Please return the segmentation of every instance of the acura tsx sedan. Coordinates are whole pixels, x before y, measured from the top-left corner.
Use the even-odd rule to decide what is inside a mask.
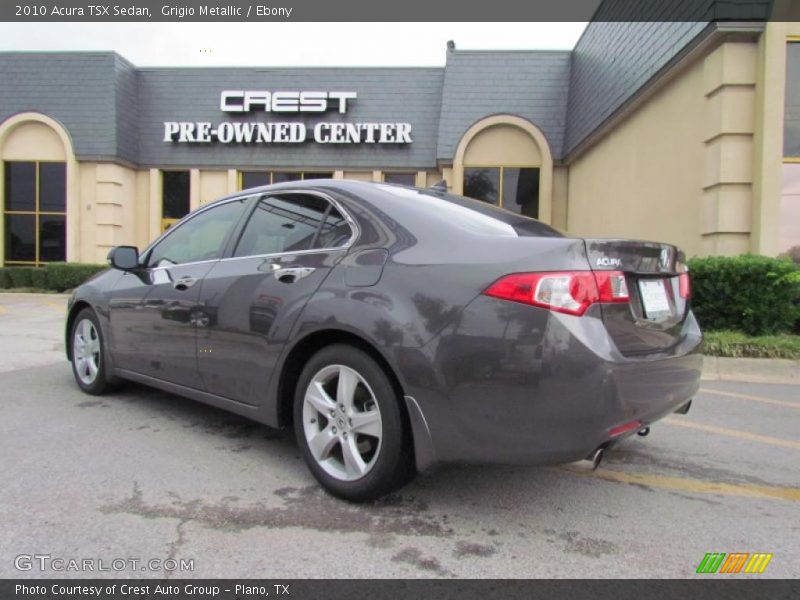
[[[437,190],[342,180],[308,180],[246,190],[195,210],[142,251],[123,245],[109,252],[110,268],[79,287],[70,299],[66,327],[67,354],[78,386],[89,394],[103,394],[122,380],[132,380],[228,410],[273,427],[292,427],[310,471],[331,494],[354,501],[371,500],[391,491],[432,465],[456,462],[557,464],[595,457],[625,436],[646,432],[650,424],[672,412],[686,412],[700,380],[702,335],[690,308],[690,281],[682,252],[672,245],[628,240],[571,238],[538,221],[482,202]]]

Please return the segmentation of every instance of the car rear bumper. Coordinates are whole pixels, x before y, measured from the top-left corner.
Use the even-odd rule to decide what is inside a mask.
[[[421,414],[412,416],[415,436],[430,436],[423,444],[415,440],[418,465],[423,468],[431,464],[446,462],[555,464],[584,459],[597,448],[613,442],[612,429],[638,419],[644,427],[677,410],[697,393],[702,368],[701,333],[692,314],[686,319],[679,342],[667,351],[633,358],[620,355],[598,315],[570,316],[480,296],[465,310],[458,324],[443,332],[424,349],[427,357],[406,361],[407,387]],[[424,359],[434,366],[427,374],[422,366]]]

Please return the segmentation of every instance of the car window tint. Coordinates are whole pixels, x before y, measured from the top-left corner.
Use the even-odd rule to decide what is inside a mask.
[[[165,266],[215,259],[221,256],[227,235],[241,216],[246,199],[240,199],[204,210],[174,228],[151,252],[148,262],[148,267]]]
[[[319,228],[329,204],[323,199],[313,195],[297,194],[287,194],[279,196],[265,196],[260,200],[248,222],[237,245],[234,256],[249,256],[297,251],[311,249],[312,242]]]
[[[344,246],[349,241],[352,236],[352,229],[346,220],[336,208],[331,205],[331,209],[323,225],[315,247],[320,248],[335,248]]]

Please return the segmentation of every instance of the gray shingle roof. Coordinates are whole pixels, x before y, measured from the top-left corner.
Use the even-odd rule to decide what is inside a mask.
[[[33,111],[44,113],[62,123],[69,132],[76,152],[83,157],[113,157],[117,155],[117,132],[114,67],[116,55],[109,53],[0,53],[0,121],[20,112]]]
[[[501,113],[510,113],[530,120],[545,134],[554,157],[560,157],[566,116],[570,61],[570,51],[448,51],[444,79],[444,87],[439,123],[437,159],[451,160],[461,137],[471,125],[485,116]]]
[[[568,116],[563,154],[568,155],[582,141],[616,111],[706,28],[706,22],[639,22],[633,23],[611,22],[592,22],[587,27],[572,54],[568,107]]]

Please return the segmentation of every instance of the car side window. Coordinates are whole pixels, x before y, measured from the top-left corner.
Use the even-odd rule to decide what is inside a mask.
[[[265,196],[260,199],[243,232],[234,253],[235,257],[250,256],[298,251],[310,249],[331,204],[322,198],[307,194],[285,194],[278,196]]]
[[[344,246],[351,239],[353,232],[348,222],[335,207],[332,206],[323,224],[315,247],[320,248],[335,248]]]
[[[148,267],[162,267],[220,258],[224,249],[223,246],[230,231],[241,216],[247,199],[243,198],[209,208],[181,224],[154,247],[148,259]]]

